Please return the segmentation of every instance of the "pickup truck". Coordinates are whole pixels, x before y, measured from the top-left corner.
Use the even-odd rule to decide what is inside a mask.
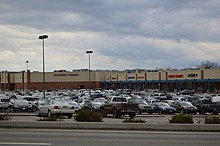
[[[114,119],[115,118],[119,118],[123,115],[129,115],[130,118],[134,118],[139,109],[138,104],[134,103],[128,103],[127,99],[124,97],[115,96],[110,98],[109,98],[106,103],[101,106],[100,109],[100,110],[104,117],[105,116],[108,114],[113,114]]]

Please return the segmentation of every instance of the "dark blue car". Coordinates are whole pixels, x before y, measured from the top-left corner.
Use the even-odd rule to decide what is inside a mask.
[[[155,113],[166,114],[164,113],[169,114],[175,114],[176,113],[176,109],[172,107],[166,103],[162,102],[156,102],[152,104],[152,105],[154,109],[154,111]]]

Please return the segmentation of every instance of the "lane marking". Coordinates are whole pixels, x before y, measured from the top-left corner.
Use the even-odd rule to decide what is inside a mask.
[[[0,142],[0,145],[33,145],[44,146],[48,146],[53,144],[51,143],[24,143],[10,142]]]

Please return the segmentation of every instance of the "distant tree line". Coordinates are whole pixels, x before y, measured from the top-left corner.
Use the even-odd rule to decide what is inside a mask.
[[[220,69],[220,65],[218,63],[212,62],[208,60],[206,61],[200,63],[202,64],[195,66],[197,67],[188,67],[180,69],[176,68],[166,68],[166,70],[178,71],[179,70],[191,70],[206,69]],[[156,70],[158,70],[157,68]]]
[[[220,65],[219,64],[214,62],[211,62],[208,60],[204,62],[201,62],[201,65],[197,66],[197,68],[201,68],[210,69],[219,69],[220,67]]]

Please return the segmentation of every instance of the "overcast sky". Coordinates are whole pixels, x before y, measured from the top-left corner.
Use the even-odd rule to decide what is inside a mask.
[[[177,68],[194,67],[207,60],[220,64],[220,0],[0,0],[0,70],[19,71],[26,69],[26,61],[27,59],[30,71],[42,71],[42,55],[43,57],[42,40],[37,39],[40,34],[48,34],[49,38],[45,40],[45,59],[46,71],[51,71],[59,69],[70,70],[88,68],[88,63],[89,57],[85,52],[88,50],[93,50],[94,54],[91,54],[91,69],[112,70],[116,69],[118,70],[142,68],[143,69],[169,68]]]

